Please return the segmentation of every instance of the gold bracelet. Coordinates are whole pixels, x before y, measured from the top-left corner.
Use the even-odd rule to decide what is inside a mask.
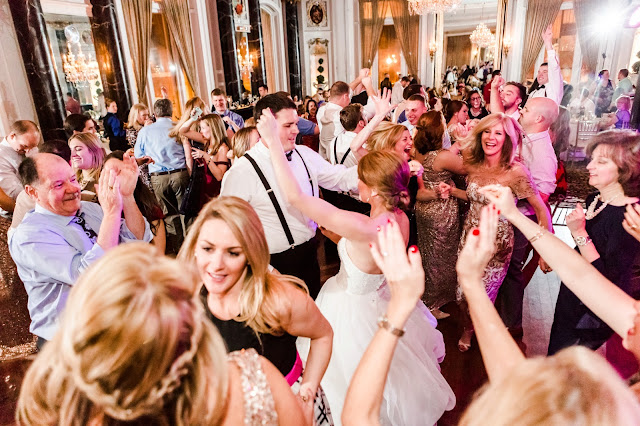
[[[531,244],[532,243],[538,240],[543,237],[546,231],[546,230],[544,227],[540,226],[540,230],[532,237],[528,240]]]
[[[389,323],[387,316],[383,316],[379,318],[378,323],[377,323],[379,327],[384,329],[388,331],[392,334],[398,337],[402,337],[405,333],[406,332],[402,329],[397,328],[393,326]]]

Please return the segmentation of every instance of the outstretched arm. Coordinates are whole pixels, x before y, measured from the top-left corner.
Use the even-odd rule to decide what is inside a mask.
[[[500,87],[504,84],[505,80],[501,76],[497,75],[491,80],[490,101],[490,109],[491,113],[504,113],[504,107],[500,95]]]
[[[482,356],[490,381],[499,381],[506,377],[514,367],[525,359],[522,353],[502,322],[493,304],[487,295],[482,279],[484,271],[495,250],[495,240],[497,231],[498,213],[495,205],[483,207],[479,227],[468,234],[466,243],[459,256],[456,267],[459,281],[468,303],[470,315],[474,326]]]
[[[352,141],[350,145],[351,150],[359,161],[362,157],[368,153],[368,150],[363,147],[363,145],[376,127],[383,121],[386,116],[395,106],[390,104],[391,96],[391,91],[385,88],[381,97],[372,97],[371,100],[374,104],[376,112],[373,118],[368,123],[356,136]]]
[[[546,90],[547,97],[555,101],[557,105],[560,105],[563,97],[563,82],[562,73],[557,55],[553,47],[552,40],[553,35],[552,30],[552,25],[550,24],[542,34],[542,38],[547,52],[548,74],[548,82]]]
[[[261,139],[269,148],[275,175],[279,185],[288,202],[301,212],[315,221],[320,225],[338,234],[351,240],[368,242],[375,238],[377,224],[368,216],[339,209],[321,199],[307,194],[302,191],[287,161],[279,136],[275,118],[269,109],[265,109],[262,116],[258,121],[257,126]]]

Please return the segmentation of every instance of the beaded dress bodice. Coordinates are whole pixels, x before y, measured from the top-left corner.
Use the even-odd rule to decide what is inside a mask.
[[[385,278],[383,274],[369,274],[362,271],[353,263],[348,254],[346,246],[347,240],[343,237],[338,244],[338,251],[341,262],[340,270],[336,277],[338,283],[346,292],[351,294],[362,295],[376,291],[384,284]]]

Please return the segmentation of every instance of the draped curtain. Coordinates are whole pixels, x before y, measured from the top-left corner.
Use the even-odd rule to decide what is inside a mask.
[[[152,30],[152,0],[122,0],[122,5],[126,30],[129,43],[129,49],[132,57],[133,67],[136,83],[139,102],[145,102],[149,60],[149,53]]]
[[[554,21],[560,9],[563,0],[538,0],[529,2],[526,17],[526,23],[525,34],[523,42],[522,73],[521,80],[524,81],[528,72],[535,63],[537,57],[543,44],[541,36],[542,32]]]
[[[273,94],[276,88],[274,63],[272,33],[272,24],[271,15],[267,12],[261,9],[261,17],[263,41],[266,78],[266,82],[269,89]]]
[[[596,72],[598,58],[599,44],[601,39],[601,35],[596,35],[593,30],[593,17],[597,10],[598,6],[602,4],[602,0],[574,0],[573,4],[576,23],[578,34],[578,40],[580,45],[582,57],[582,63],[590,72]],[[602,22],[597,25],[611,25],[606,23]]]
[[[419,15],[411,15],[409,11],[408,0],[389,0],[390,8],[397,37],[400,43],[402,51],[406,61],[409,73],[414,76],[418,76],[418,56],[419,34]]]
[[[191,27],[189,15],[189,10],[187,2],[183,0],[162,0],[161,5],[169,30],[176,47],[179,58],[189,84],[197,95],[199,92],[191,32]]]
[[[378,49],[378,45],[384,22],[388,4],[388,0],[359,0],[360,15],[362,62],[363,68],[371,68]]]

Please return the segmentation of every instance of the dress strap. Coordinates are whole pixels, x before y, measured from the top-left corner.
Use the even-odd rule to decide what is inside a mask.
[[[293,237],[285,217],[280,205],[275,195],[273,190],[270,185],[263,173],[255,161],[248,153],[245,153],[244,157],[246,157],[252,165],[261,181],[272,203],[283,228],[286,237],[292,249],[295,246]],[[313,185],[312,187],[312,193],[313,191]],[[306,163],[305,166],[306,169]]]
[[[278,424],[278,418],[272,393],[267,380],[266,375],[262,368],[259,355],[254,349],[242,349],[244,350],[232,352],[228,355],[229,359],[237,365],[240,371],[243,394],[244,418],[244,425],[248,426],[259,425],[269,426]]]

